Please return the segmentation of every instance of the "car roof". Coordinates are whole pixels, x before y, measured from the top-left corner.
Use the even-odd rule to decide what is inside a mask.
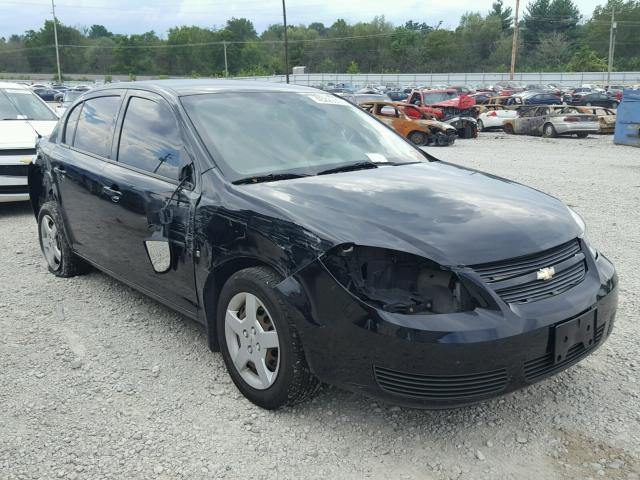
[[[27,87],[21,84],[12,82],[0,82],[0,89],[22,89],[29,90]]]
[[[314,88],[282,83],[245,80],[199,79],[168,79],[166,80],[155,80],[128,82],[121,82],[98,87],[92,90],[92,94],[96,92],[117,89],[138,89],[156,92],[164,92],[178,96],[182,96],[209,93],[232,92],[280,92],[319,93],[318,89]]]

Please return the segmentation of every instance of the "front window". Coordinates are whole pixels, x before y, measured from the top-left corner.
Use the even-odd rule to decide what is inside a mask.
[[[28,90],[16,88],[15,89],[8,88],[4,89],[0,89],[0,120],[44,120],[57,121],[57,116],[32,92]]]
[[[182,103],[210,152],[227,177],[234,181],[250,177],[284,173],[313,175],[336,166],[354,163],[399,164],[426,161],[420,151],[365,112],[342,99],[323,93],[258,92],[254,93],[218,93],[193,95],[180,98]]]
[[[445,101],[453,99],[457,97],[457,92],[423,92],[423,96],[424,104],[428,105],[435,104]]]

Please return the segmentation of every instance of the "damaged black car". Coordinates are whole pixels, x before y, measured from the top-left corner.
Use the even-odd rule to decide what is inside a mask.
[[[304,400],[323,382],[400,404],[441,409],[480,401],[533,383],[569,367],[596,350],[612,332],[617,304],[617,278],[613,265],[587,241],[583,220],[561,201],[520,184],[435,159],[356,106],[327,93],[309,88],[270,83],[202,80],[171,80],[120,84],[93,89],[71,106],[50,136],[39,141],[37,161],[29,168],[30,199],[38,222],[39,241],[50,272],[62,278],[80,274],[93,266],[206,326],[211,349],[221,352],[233,382],[249,400],[269,410]]]

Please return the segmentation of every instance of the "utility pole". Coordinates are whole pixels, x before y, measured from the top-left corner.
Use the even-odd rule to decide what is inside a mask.
[[[613,66],[613,62],[615,50],[615,35],[617,27],[617,23],[615,21],[615,11],[612,7],[611,20],[610,34],[609,45],[608,64],[607,83],[607,89],[610,84],[610,79]]]
[[[59,50],[57,32],[57,19],[55,13],[55,7],[54,0],[51,0],[52,6],[52,10],[54,25],[54,35],[56,55],[57,67],[58,83],[62,83],[60,64]]]
[[[288,48],[288,37],[287,28],[286,11],[285,0],[282,0],[283,15],[284,31],[284,45],[285,63],[285,67],[286,83],[289,84],[289,71]]]
[[[226,41],[223,41],[224,53],[225,74],[225,77],[228,77],[229,73],[228,72],[227,50],[227,45]]]
[[[516,0],[515,15],[512,48],[511,58],[510,75],[510,80],[514,80],[515,67],[517,48],[518,43],[519,23],[519,6],[520,0]]]

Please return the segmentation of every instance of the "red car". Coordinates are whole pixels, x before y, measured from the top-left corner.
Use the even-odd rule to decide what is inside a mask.
[[[437,119],[448,123],[456,128],[459,137],[464,138],[477,138],[477,123],[472,108],[476,103],[475,98],[465,94],[459,94],[455,88],[450,89],[434,90],[421,89],[413,90],[410,95],[407,103],[414,105],[424,114],[431,114]]]
[[[444,89],[442,90],[413,90],[407,103],[413,104],[417,107],[424,113],[434,115],[437,119],[441,120],[445,118],[445,110],[452,108],[462,110],[470,109],[476,102],[474,98],[467,95],[459,95],[456,89]]]

